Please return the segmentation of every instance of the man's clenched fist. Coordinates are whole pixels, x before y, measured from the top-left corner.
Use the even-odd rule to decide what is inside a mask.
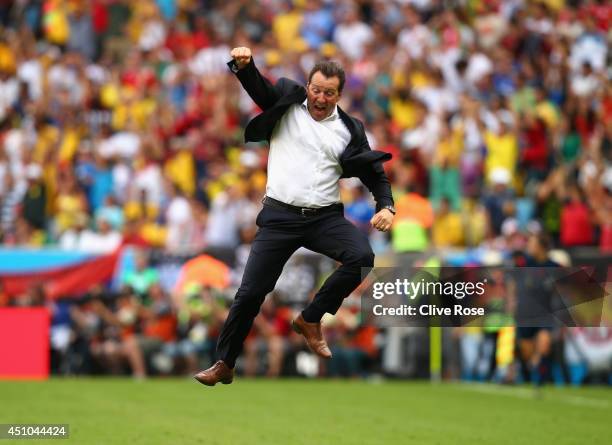
[[[248,65],[251,59],[252,54],[250,48],[246,47],[237,47],[232,49],[230,55],[234,60],[238,68],[241,69]]]
[[[386,209],[382,209],[373,216],[370,221],[371,226],[379,231],[386,232],[390,230],[394,219],[394,214],[390,210]]]

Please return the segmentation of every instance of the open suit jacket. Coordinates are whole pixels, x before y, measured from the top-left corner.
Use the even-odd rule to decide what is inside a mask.
[[[274,86],[260,74],[251,57],[251,62],[239,71],[233,59],[228,65],[252,99],[264,111],[249,122],[245,130],[245,142],[270,141],[273,130],[283,115],[291,105],[303,103],[307,96],[305,87],[292,80],[282,77]],[[377,203],[377,210],[393,204],[390,185],[382,167],[382,162],[391,159],[391,154],[371,149],[367,140],[363,124],[357,119],[350,116],[338,106],[338,114],[348,129],[351,135],[351,140],[340,157],[340,165],[342,169],[342,178],[358,177],[372,193]]]

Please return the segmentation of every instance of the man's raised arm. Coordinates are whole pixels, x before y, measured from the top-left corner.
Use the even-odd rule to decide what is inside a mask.
[[[232,49],[230,54],[233,59],[227,64],[231,70],[237,77],[243,87],[256,104],[264,111],[274,105],[281,96],[280,92],[272,85],[270,81],[260,74],[253,61],[251,49],[246,47],[237,47]]]

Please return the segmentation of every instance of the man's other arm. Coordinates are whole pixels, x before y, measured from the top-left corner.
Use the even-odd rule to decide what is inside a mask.
[[[377,204],[376,209],[377,211],[385,207],[394,205],[390,183],[384,171],[381,160],[363,166],[358,176],[361,181],[369,190],[373,195]],[[370,152],[371,150],[364,130],[363,124],[359,121],[359,127],[361,135],[359,143],[361,152]]]
[[[245,90],[257,105],[264,111],[273,106],[281,98],[281,93],[272,85],[270,81],[263,76],[261,74],[255,66],[250,48],[242,47],[233,48],[230,54],[232,58],[228,65],[232,72],[235,74]]]
[[[387,207],[393,207],[393,201],[390,184],[380,162],[373,165],[375,172],[364,175],[360,178],[373,195],[376,201],[376,212],[370,221],[371,226],[378,230],[385,232],[390,230],[394,217],[394,213]]]
[[[378,230],[385,232],[390,230],[395,215],[386,207],[394,207],[394,201],[392,195],[390,182],[385,173],[381,161],[370,164],[369,168],[364,168],[363,173],[358,177],[373,195],[376,202],[376,212],[370,221],[371,226]],[[362,134],[361,145],[365,151],[371,151],[363,126],[361,125]]]

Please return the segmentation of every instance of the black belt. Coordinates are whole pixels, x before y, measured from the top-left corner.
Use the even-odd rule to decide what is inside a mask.
[[[267,196],[265,196],[262,201],[263,204],[268,206],[280,208],[290,211],[293,213],[306,217],[307,216],[314,216],[331,211],[342,210],[343,206],[342,203],[333,204],[328,206],[317,208],[300,207],[291,205],[277,200]]]

